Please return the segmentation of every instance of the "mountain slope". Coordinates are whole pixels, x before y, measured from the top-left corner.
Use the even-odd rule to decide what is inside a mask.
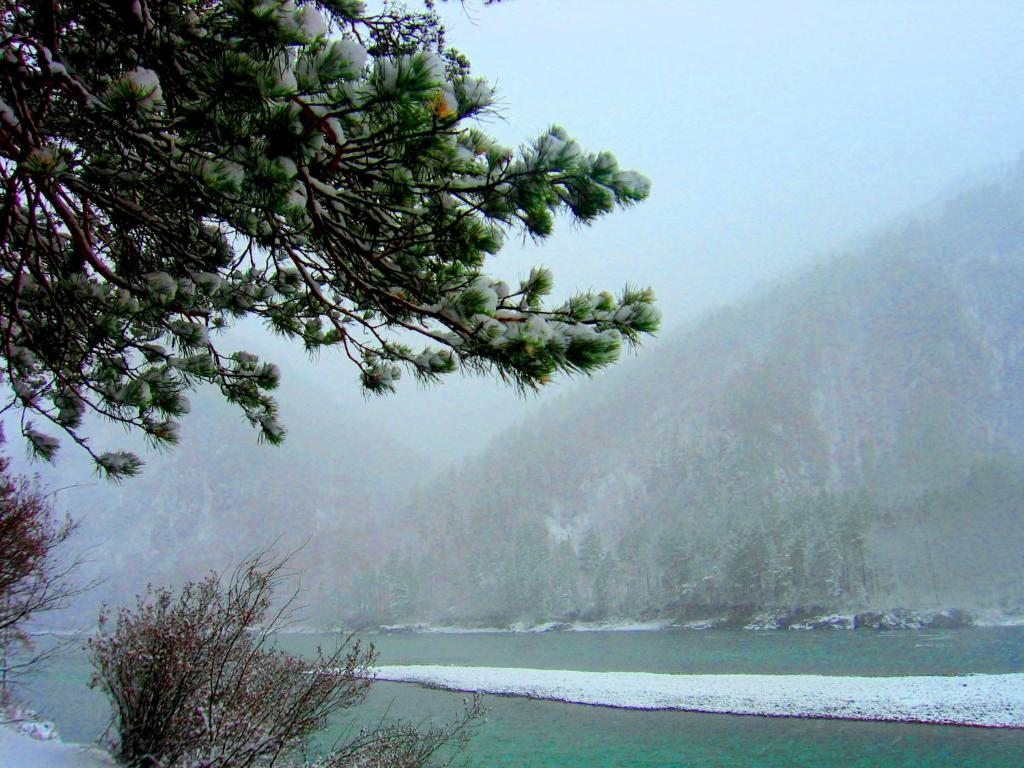
[[[720,310],[610,380],[595,398],[546,412],[516,432],[500,438],[484,456],[416,500],[421,529],[395,550],[375,576],[371,612],[384,618],[474,621],[646,615],[693,616],[707,611],[816,607],[837,609],[955,604],[975,608],[1019,608],[1024,602],[1024,485],[1024,201],[1024,165],[999,181],[952,198],[931,218],[882,234],[856,254],[831,259],[740,307]]]

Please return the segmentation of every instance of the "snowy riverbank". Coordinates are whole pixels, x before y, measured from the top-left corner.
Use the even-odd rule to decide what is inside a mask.
[[[524,622],[518,622],[502,627],[482,627],[450,625],[434,625],[426,623],[383,625],[378,629],[382,632],[400,634],[406,633],[425,634],[498,634],[566,632],[654,631],[674,628],[672,622],[666,620],[646,621],[622,620],[610,620],[601,622],[559,622],[555,621],[532,624]]]
[[[877,611],[847,612],[819,612],[803,609],[709,615],[702,618],[680,621],[665,619],[641,620],[622,618],[591,622],[571,621],[551,621],[539,623],[517,622],[503,626],[443,625],[422,622],[379,626],[376,631],[390,634],[477,634],[571,632],[655,631],[670,629],[696,630],[719,629],[741,629],[751,631],[780,630],[790,631],[813,630],[877,630],[958,629],[972,627],[1024,626],[1024,615],[1017,613],[1003,613],[996,610],[972,612],[956,609],[917,610],[896,608]]]
[[[630,709],[675,710],[751,715],[896,721],[998,727],[1024,728],[1024,673],[995,675],[891,677],[860,677],[804,675],[681,675],[478,667],[422,666],[382,666],[376,669],[376,678],[381,681],[408,682],[453,690],[479,692]]]
[[[296,624],[276,632],[281,635],[309,635],[346,633],[365,634],[428,634],[451,635],[474,634],[530,634],[554,632],[627,632],[679,630],[738,629],[753,631],[776,630],[853,630],[952,629],[972,627],[1005,627],[1024,626],[1024,614],[990,610],[970,613],[953,609],[926,611],[892,609],[887,611],[852,613],[817,613],[804,610],[794,611],[751,613],[741,618],[724,614],[689,620],[613,618],[601,621],[552,621],[533,623],[521,621],[502,626],[489,626],[466,624],[435,624],[420,622],[361,627],[336,626],[327,628],[314,625]],[[36,632],[38,636],[62,636],[87,637],[95,630],[61,629]]]
[[[0,768],[115,768],[116,763],[108,753],[96,747],[87,745],[62,743],[51,723],[27,717],[14,716],[13,720],[0,720]]]

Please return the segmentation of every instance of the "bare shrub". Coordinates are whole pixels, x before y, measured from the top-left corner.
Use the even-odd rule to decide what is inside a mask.
[[[240,565],[226,582],[216,574],[185,586],[177,596],[169,589],[152,587],[133,609],[122,608],[113,620],[108,610],[101,615],[99,634],[89,642],[94,670],[92,685],[104,691],[112,703],[117,759],[130,768],[238,768],[248,766],[268,766],[300,759],[311,735],[324,726],[329,715],[362,701],[370,682],[374,650],[347,639],[328,655],[319,650],[313,662],[272,648],[271,633],[280,628],[288,607],[272,612],[273,593],[284,579],[283,563],[259,554]],[[364,734],[321,763],[332,766],[393,766],[397,768],[424,765],[443,743],[466,728],[461,722],[452,728],[427,731],[417,740],[412,730],[395,726]],[[477,716],[467,709],[467,720]]]

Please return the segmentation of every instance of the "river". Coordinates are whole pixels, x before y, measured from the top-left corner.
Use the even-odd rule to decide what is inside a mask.
[[[484,700],[490,712],[471,741],[466,757],[479,766],[717,766],[721,767],[868,766],[1020,768],[1024,763],[1024,731],[933,725],[633,711],[490,696]],[[1024,626],[936,631],[828,631],[804,632],[685,631],[489,634],[441,634],[369,635],[384,664],[441,664],[628,672],[868,675],[883,676],[1024,672]],[[83,653],[65,657],[30,680],[23,696],[56,722],[65,740],[88,741],[103,729],[106,715],[102,697],[86,688],[90,668]],[[453,719],[462,706],[463,695],[403,684],[377,683],[366,703],[335,724],[328,740],[346,731],[387,718],[400,718],[417,723]],[[280,643],[293,652],[306,653],[335,639],[322,635],[288,635]]]

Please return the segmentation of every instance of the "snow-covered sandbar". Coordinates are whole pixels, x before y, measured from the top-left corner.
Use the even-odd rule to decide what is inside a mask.
[[[895,721],[1017,728],[1024,728],[1024,673],[991,675],[883,677],[721,674],[682,675],[622,672],[595,672],[484,667],[422,666],[383,666],[376,668],[376,680],[415,683],[452,690],[496,694],[629,709],[672,710],[751,715]]]

